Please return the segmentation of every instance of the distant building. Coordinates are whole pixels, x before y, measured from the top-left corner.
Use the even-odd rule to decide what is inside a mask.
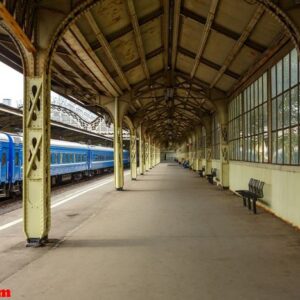
[[[2,102],[1,103],[8,106],[12,106],[12,99],[6,98],[2,99]]]

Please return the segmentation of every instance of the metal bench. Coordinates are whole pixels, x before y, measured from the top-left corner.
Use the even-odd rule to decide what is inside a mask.
[[[198,171],[198,173],[200,177],[204,177],[205,171],[205,167],[202,167],[202,169]]]
[[[218,169],[214,168],[212,169],[211,170],[211,174],[207,174],[206,177],[209,183],[213,184],[214,182],[213,183],[213,178],[217,176],[217,170]]]
[[[185,168],[189,168],[190,167],[189,160],[187,160],[183,162],[182,166]]]
[[[251,206],[253,209],[253,213],[255,214],[257,213],[256,206],[256,201],[259,199],[263,198],[264,194],[263,193],[264,182],[253,178],[251,178],[248,184],[248,190],[239,190],[235,191],[243,198],[243,203],[246,208],[247,205],[249,210],[251,210]],[[251,200],[252,201],[252,205],[251,204]]]

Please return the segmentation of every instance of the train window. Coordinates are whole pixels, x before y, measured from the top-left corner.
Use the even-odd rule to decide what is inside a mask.
[[[19,166],[20,162],[19,161],[19,153],[17,152],[15,152],[15,166]]]
[[[6,153],[4,152],[3,151],[2,156],[1,163],[3,167],[6,163]]]

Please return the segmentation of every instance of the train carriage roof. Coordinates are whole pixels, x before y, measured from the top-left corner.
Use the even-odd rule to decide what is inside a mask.
[[[1,133],[0,131],[0,141],[4,141],[7,142],[9,141],[8,137],[5,133]]]
[[[65,141],[59,140],[51,139],[51,146],[63,147],[68,148],[74,148],[87,149],[90,147],[87,145],[74,142]]]
[[[109,151],[107,150],[113,151],[114,149],[110,147],[97,146],[91,145],[90,148],[92,150],[105,151]]]
[[[114,149],[110,147],[97,146],[91,145],[87,145],[74,142],[65,141],[61,140],[51,139],[51,146],[61,147],[70,148],[88,149],[102,151],[113,151]],[[4,141],[8,142],[9,140],[8,136],[9,136],[13,139],[14,143],[22,143],[23,141],[23,136],[10,133],[6,133],[0,132],[0,141]],[[127,152],[127,149],[123,151]]]

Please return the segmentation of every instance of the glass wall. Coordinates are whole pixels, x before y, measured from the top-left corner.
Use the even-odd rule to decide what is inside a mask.
[[[234,99],[233,100],[229,105],[229,137],[230,141],[229,146],[230,155],[231,159],[238,160],[243,160],[243,150],[242,152],[243,146],[243,118],[242,99],[242,95],[240,95]]]
[[[299,143],[298,133],[299,121],[299,98],[298,61],[297,50],[292,51],[271,68],[272,90],[271,94],[272,102],[272,163],[283,164],[299,164],[299,153],[298,149]]]
[[[201,158],[204,159],[205,159],[205,155],[206,141],[206,130],[204,126],[202,126],[201,131],[200,144],[201,154]]]
[[[299,129],[299,66],[297,51],[294,49],[248,87],[240,94],[232,100],[229,106],[229,139],[230,159],[254,162],[294,165],[299,165],[299,139],[298,135]],[[271,115],[268,119],[268,111]],[[270,80],[268,82],[268,76],[270,76]]]
[[[212,159],[220,159],[220,125],[215,115],[212,118]]]

